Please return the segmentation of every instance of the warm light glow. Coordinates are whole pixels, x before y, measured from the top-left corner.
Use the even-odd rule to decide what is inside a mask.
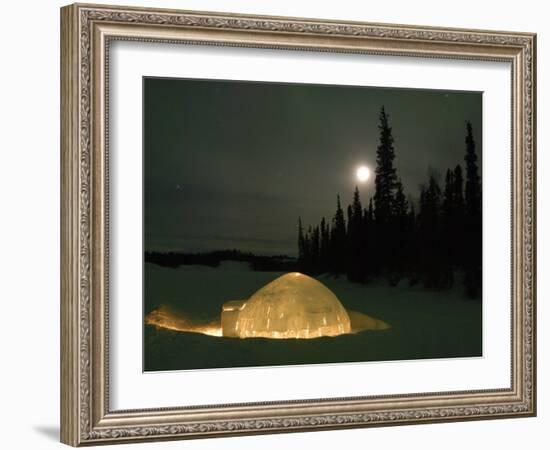
[[[234,308],[239,304],[234,301],[224,305],[222,309],[222,332],[223,336],[246,338],[301,339],[309,339],[327,336],[336,336],[351,332],[350,318],[335,294],[320,282],[308,276],[295,272],[284,275],[269,283],[258,291],[240,308]]]
[[[367,182],[370,177],[370,169],[366,166],[361,166],[357,169],[356,174],[358,181],[362,182],[363,183]]]
[[[359,312],[346,310],[332,291],[318,281],[306,275],[295,272],[286,274],[269,283],[255,293],[247,300],[231,300],[222,305],[221,318],[207,322],[194,320],[164,305],[155,309],[145,316],[145,324],[180,332],[198,333],[216,337],[233,338],[305,339],[353,334],[368,330],[384,330],[390,328],[387,323]]]
[[[169,329],[174,331],[191,332],[221,337],[222,335],[222,330],[220,322],[200,323],[192,320],[180,314],[176,313],[166,306],[162,306],[148,313],[145,318],[145,323],[149,325],[153,325],[159,328]]]

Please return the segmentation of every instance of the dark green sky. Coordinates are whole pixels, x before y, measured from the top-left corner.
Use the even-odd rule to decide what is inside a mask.
[[[144,78],[144,217],[146,249],[181,250],[192,252],[234,248],[265,254],[296,254],[297,217],[301,216],[305,224],[317,224],[322,216],[331,217],[334,213],[337,193],[341,195],[344,207],[350,202],[356,182],[355,171],[361,163],[374,170],[378,137],[378,117],[381,106],[385,105],[393,131],[397,170],[408,195],[417,200],[420,185],[426,181],[430,169],[443,176],[447,168],[464,163],[465,120],[470,120],[473,125],[479,160],[481,152],[482,94],[467,92],[200,80]],[[373,193],[373,176],[368,183],[359,187],[364,205]]]

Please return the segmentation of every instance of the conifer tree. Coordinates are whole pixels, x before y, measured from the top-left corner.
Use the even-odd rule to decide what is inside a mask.
[[[356,185],[354,192],[352,205],[352,215],[353,219],[355,222],[355,226],[359,225],[361,221],[363,208],[360,200],[360,196],[358,187]]]
[[[454,221],[456,216],[455,185],[454,172],[448,169],[446,173],[442,209],[442,230],[441,230],[444,249],[443,261],[444,283],[447,287],[451,287],[454,281],[454,268],[456,264],[456,258],[455,251],[456,249],[454,231],[455,233]]]
[[[428,187],[422,187],[420,201],[419,226],[421,253],[420,251],[422,276],[425,287],[432,288],[437,288],[441,287],[442,277],[441,256],[442,252],[441,245],[440,219],[441,197],[441,191],[435,178],[432,173],[429,178]]]
[[[320,225],[320,238],[319,261],[319,271],[324,272],[328,270],[329,262],[329,256],[330,234],[329,228],[324,217],[323,216]]]
[[[466,122],[467,134],[465,139],[466,147],[466,156],[465,154],[466,171],[465,198],[467,213],[470,217],[476,217],[480,215],[481,209],[481,189],[480,178],[478,172],[477,158],[475,141],[474,141],[471,122]]]
[[[393,216],[397,218],[400,221],[407,217],[408,211],[408,202],[405,196],[401,179],[398,179],[396,183],[396,191],[392,207]]]
[[[320,255],[320,232],[319,225],[312,229],[311,240],[311,247],[310,251],[311,255],[311,273],[318,273],[319,269]]]
[[[374,209],[372,196],[369,201],[368,213],[368,217],[370,221],[373,221],[374,219]]]
[[[431,174],[426,185],[421,187],[418,214],[413,199],[407,199],[402,181],[398,178],[394,163],[395,156],[392,133],[387,114],[383,107],[380,112],[379,139],[374,195],[369,200],[368,207],[363,208],[358,187],[354,189],[352,202],[344,211],[338,194],[336,211],[329,223],[323,217],[319,225],[304,230],[301,218],[298,219],[298,259],[300,267],[311,273],[328,272],[336,274],[346,274],[350,281],[365,282],[377,275],[388,277],[390,284],[396,284],[403,276],[409,276],[411,285],[421,279],[426,287],[437,289],[448,288],[453,284],[453,277],[457,269],[464,271],[464,282],[469,296],[479,296],[481,284],[481,182],[472,125],[466,122],[465,178],[460,164],[445,172],[443,193],[435,176]]]
[[[446,173],[444,190],[443,197],[443,209],[444,219],[449,221],[452,219],[452,215],[454,206],[454,174],[449,168]]]
[[[410,208],[408,213],[409,221],[410,224],[414,224],[416,221],[416,213],[414,205],[414,204],[411,200],[410,204]]]
[[[482,242],[481,194],[481,182],[478,170],[476,147],[471,123],[466,121],[466,139],[465,137],[466,151],[465,160],[466,164],[465,205],[464,229],[465,233],[464,280],[467,293],[470,297],[477,297],[481,290]]]
[[[379,126],[379,144],[377,148],[375,185],[374,204],[376,220],[380,225],[389,222],[391,216],[393,199],[397,181],[396,170],[393,164],[395,157],[393,142],[392,129],[389,125],[389,117],[383,106],[379,116],[380,123]]]
[[[305,249],[304,262],[305,270],[307,273],[311,273],[312,267],[312,257],[311,259],[312,254],[311,250],[312,248],[311,244],[312,240],[312,228],[310,224],[307,231],[306,231],[304,240],[305,242]]]
[[[392,215],[388,229],[391,233],[390,239],[388,244],[391,254],[388,264],[388,268],[390,272],[389,280],[391,285],[396,285],[404,275],[407,268],[410,248],[409,247],[411,237],[408,222],[408,202],[406,198],[401,180],[399,178],[396,183],[396,190],[392,206]]]
[[[347,223],[346,236],[349,237],[350,235],[351,228],[352,224],[352,214],[353,214],[351,205],[348,205],[347,210]]]
[[[364,281],[363,255],[364,249],[363,240],[365,239],[363,225],[363,211],[358,188],[356,187],[354,192],[352,204],[348,207],[348,268],[347,272],[348,278],[352,281]]]
[[[393,283],[393,277],[395,256],[393,252],[395,248],[395,242],[393,235],[395,228],[393,221],[393,209],[394,197],[397,185],[397,177],[394,165],[395,154],[393,145],[394,141],[392,134],[392,129],[389,124],[389,118],[383,106],[379,116],[380,123],[379,126],[379,143],[377,150],[375,178],[374,208],[376,227],[376,231],[375,252],[380,272],[384,273],[390,277],[390,283]]]
[[[464,212],[464,192],[463,194],[464,184],[462,172],[462,169],[460,165],[457,165],[453,171],[454,183],[454,187],[453,191],[454,201],[456,206],[456,210],[462,213]]]
[[[346,224],[343,210],[341,206],[340,196],[338,194],[337,199],[337,209],[332,221],[330,245],[331,249],[331,261],[334,273],[342,273],[345,271],[346,241]]]
[[[407,273],[409,276],[409,284],[414,285],[418,282],[419,276],[419,241],[418,218],[413,201],[409,201],[410,207],[408,213],[409,240],[409,244],[407,256]]]
[[[451,229],[453,249],[454,263],[456,268],[464,268],[465,238],[464,240],[465,233],[464,229],[465,225],[464,221],[465,213],[464,188],[464,184],[462,167],[458,164],[453,171],[453,201],[454,205]]]
[[[306,244],[301,217],[299,217],[298,222],[298,261],[303,271],[303,267],[305,264]]]
[[[372,196],[369,201],[369,207],[364,211],[363,222],[363,259],[364,261],[363,266],[364,268],[363,281],[367,281],[375,275],[379,269],[379,259],[376,255],[376,238],[377,240],[376,231],[376,225],[374,215],[374,206]]]

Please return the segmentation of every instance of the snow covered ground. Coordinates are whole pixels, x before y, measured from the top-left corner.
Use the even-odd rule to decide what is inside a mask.
[[[346,335],[313,339],[293,339],[287,340],[223,338],[201,334],[175,331],[144,324],[144,365],[146,371],[232,367],[415,359],[424,358],[472,357],[481,356],[482,340],[481,302],[467,300],[458,288],[448,291],[431,291],[418,287],[408,287],[405,282],[396,287],[391,287],[382,282],[363,285],[348,282],[345,277],[318,276],[319,280],[335,293],[346,309],[360,312],[388,323],[392,328]],[[217,268],[202,266],[182,266],[176,269],[145,263],[144,310],[145,314],[161,306],[168,307],[182,317],[197,323],[210,323],[219,319],[222,304],[230,300],[248,299],[256,290],[283,274],[279,272],[258,272],[250,270],[246,263],[226,261]]]

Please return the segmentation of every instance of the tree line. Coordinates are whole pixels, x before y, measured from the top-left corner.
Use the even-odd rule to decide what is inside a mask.
[[[188,253],[176,251],[161,252],[163,251],[146,250],[144,254],[144,262],[155,264],[164,267],[173,268],[177,268],[183,265],[202,265],[215,268],[219,267],[223,261],[236,261],[249,263],[252,270],[259,271],[281,271],[286,272],[298,270],[296,259],[285,255],[274,255],[270,256],[256,255],[250,252],[244,252],[236,249],[230,250],[220,250],[202,253]]]
[[[466,121],[464,168],[459,165],[446,171],[443,189],[434,174],[430,173],[426,182],[421,186],[416,209],[414,202],[407,199],[403,185],[394,164],[395,156],[394,141],[388,115],[382,106],[379,116],[379,142],[376,155],[375,186],[374,194],[364,207],[357,186],[354,191],[352,203],[344,211],[338,194],[336,201],[336,211],[330,220],[322,218],[319,225],[304,228],[301,218],[298,219],[298,263],[300,270],[310,274],[324,273],[343,274],[352,282],[367,283],[375,278],[385,278],[393,287],[403,279],[408,279],[411,285],[422,283],[426,288],[449,289],[456,282],[455,277],[459,276],[469,297],[479,298],[481,290],[482,243],[481,182],[477,160],[476,147],[471,123]]]

